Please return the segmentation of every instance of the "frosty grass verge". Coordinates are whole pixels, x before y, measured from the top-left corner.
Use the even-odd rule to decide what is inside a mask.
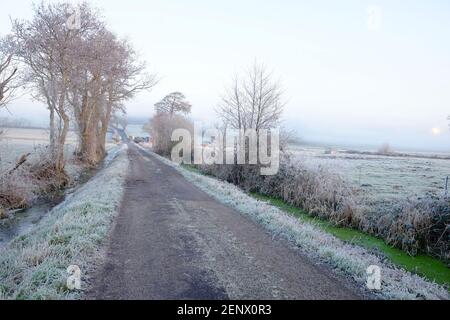
[[[127,145],[122,145],[116,150],[111,150],[106,161],[106,167],[73,194],[69,195],[65,201],[50,211],[34,230],[27,234],[16,238],[8,245],[0,250],[0,299],[76,299],[82,297],[82,291],[73,291],[68,289],[66,285],[68,276],[66,270],[69,265],[78,265],[82,271],[81,282],[82,289],[89,281],[89,276],[103,256],[102,243],[111,227],[124,191],[124,181],[128,166],[128,160],[126,151]]]
[[[254,199],[232,184],[199,174],[185,169],[167,159],[152,153],[165,163],[175,168],[188,180],[219,201],[236,209],[240,212],[249,216],[275,235],[284,237],[297,246],[310,256],[328,262],[341,273],[351,276],[360,285],[365,286],[367,279],[366,271],[369,266],[376,265],[381,268],[381,275],[382,287],[380,291],[373,292],[382,298],[395,299],[449,299],[449,294],[446,288],[430,282],[419,276],[406,271],[391,264],[381,257],[363,248],[346,243],[308,223],[303,223],[279,209],[263,201]]]

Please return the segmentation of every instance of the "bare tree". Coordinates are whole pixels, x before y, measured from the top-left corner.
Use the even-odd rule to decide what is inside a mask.
[[[66,2],[46,5],[42,3],[35,8],[34,16],[31,21],[13,21],[13,33],[8,42],[9,47],[27,67],[24,76],[28,84],[33,90],[34,97],[47,103],[50,113],[50,144],[55,155],[57,171],[64,170],[64,144],[72,119],[78,131],[80,139],[81,158],[85,163],[95,165],[105,156],[105,145],[106,135],[112,114],[124,110],[124,102],[140,91],[152,88],[157,82],[154,76],[145,73],[145,64],[139,61],[130,43],[119,39],[107,29],[98,12],[85,3],[77,5],[76,10],[79,14],[80,22],[75,28],[68,22],[74,11],[74,6]]]
[[[119,112],[125,113],[124,102],[131,98],[140,91],[149,90],[157,83],[156,76],[145,73],[145,64],[140,62],[134,50],[128,42],[120,40],[112,33],[104,28],[88,39],[81,40],[77,46],[82,53],[74,60],[71,73],[72,85],[69,91],[69,100],[73,108],[81,142],[80,154],[83,161],[94,166],[106,154],[105,145],[107,131],[113,114]]]
[[[68,19],[73,13],[73,6],[68,3],[46,4],[42,3],[34,7],[34,17],[28,21],[13,20],[13,31],[7,42],[11,51],[15,54],[26,67],[22,76],[32,91],[33,97],[47,104],[50,114],[50,147],[54,157],[56,170],[60,172],[64,170],[65,159],[64,154],[64,146],[69,129],[71,112],[67,102],[67,94],[71,82],[70,73],[73,63],[73,58],[78,54],[77,39],[92,36],[102,25],[85,2],[77,7],[81,15],[81,23],[78,29],[71,28],[68,24]]]
[[[172,148],[176,143],[171,140],[173,130],[182,128],[187,130],[193,134],[193,122],[185,116],[191,112],[192,106],[186,100],[185,96],[179,92],[175,92],[168,95],[162,100],[155,105],[156,115],[144,126],[144,130],[150,134],[153,144],[153,150],[158,153],[166,156],[170,155]]]
[[[280,83],[274,79],[273,73],[267,71],[265,66],[256,62],[243,74],[238,74],[234,76],[231,86],[225,92],[222,97],[222,100],[216,110],[217,115],[222,121],[221,132],[225,136],[229,129],[239,129],[239,136],[234,148],[234,160],[236,163],[239,156],[240,150],[244,150],[245,154],[244,159],[250,158],[250,150],[251,140],[247,144],[246,130],[253,129],[258,133],[261,130],[269,130],[279,127],[284,106],[284,102],[282,97],[283,91]],[[222,166],[214,167],[217,173],[228,181],[239,184],[247,177],[251,177],[260,172],[258,166],[250,166],[237,164],[232,166]],[[260,146],[260,141],[257,136],[257,145]]]
[[[6,106],[10,102],[13,97],[13,94],[16,87],[12,85],[12,81],[17,73],[17,67],[13,67],[11,63],[12,63],[12,53],[7,56],[3,58],[1,53],[0,56],[0,108]]]
[[[157,83],[156,76],[145,72],[145,63],[140,62],[132,46],[127,41],[116,41],[115,45],[116,47],[113,58],[110,62],[109,70],[105,75],[105,96],[106,102],[102,112],[100,112],[100,138],[97,151],[98,150],[100,157],[103,157],[105,153],[105,146],[106,134],[112,114],[118,111],[125,112],[124,106],[124,102],[134,97],[136,93],[145,90],[151,90]]]
[[[158,153],[165,156],[170,156],[172,149],[178,142],[171,141],[172,134],[175,129],[185,129],[189,131],[192,135],[194,131],[193,124],[188,118],[180,114],[158,113],[144,126],[144,130],[150,134],[153,144],[153,150]]]
[[[226,91],[222,98],[222,102],[216,111],[218,115],[227,127],[235,129],[256,129],[256,130],[273,128],[279,125],[284,105],[282,98],[283,91],[279,82],[273,80],[273,74],[267,71],[264,65],[255,63],[249,71],[243,76],[236,75],[233,80],[232,86]]]
[[[173,92],[166,96],[159,102],[155,104],[155,109],[157,113],[166,113],[170,115],[174,115],[176,113],[182,113],[186,114],[190,113],[192,107],[190,103],[186,101],[186,97],[182,93],[178,92]]]

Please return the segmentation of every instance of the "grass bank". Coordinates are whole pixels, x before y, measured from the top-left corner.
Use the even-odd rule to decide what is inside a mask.
[[[313,224],[323,230],[346,242],[371,250],[378,251],[388,258],[391,262],[409,271],[423,276],[429,280],[448,287],[450,290],[450,269],[444,262],[430,256],[423,255],[411,256],[399,249],[387,245],[383,240],[354,229],[335,226],[329,222],[312,216],[301,209],[286,203],[282,200],[254,193],[250,195],[256,199],[264,201],[294,216],[304,222]]]
[[[104,253],[104,241],[110,230],[117,212],[124,190],[124,182],[128,166],[128,159],[125,145],[116,153],[110,152],[114,159],[85,184],[63,202],[51,210],[32,231],[16,238],[0,250],[0,299],[76,299],[82,297],[83,291],[88,286],[91,275],[102,260]],[[81,290],[70,290],[67,286],[67,279],[69,275],[66,270],[70,265],[77,265],[81,270]]]

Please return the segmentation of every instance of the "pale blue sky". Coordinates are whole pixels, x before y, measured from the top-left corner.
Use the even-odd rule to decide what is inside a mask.
[[[129,114],[133,116],[150,116],[153,111],[153,104],[167,93],[176,90],[184,92],[193,105],[193,118],[211,121],[221,92],[234,73],[242,70],[256,59],[264,63],[278,75],[285,87],[287,104],[285,112],[286,126],[295,128],[303,139],[339,143],[380,145],[386,141],[397,147],[450,151],[450,135],[446,119],[450,111],[450,1],[406,1],[400,0],[378,1],[298,1],[195,1],[92,0],[93,5],[101,8],[110,27],[120,35],[130,39],[153,70],[163,79],[152,93],[141,95],[129,104]],[[9,16],[25,18],[30,17],[32,0],[0,0],[0,35],[9,31]],[[22,99],[10,108],[17,116],[32,115],[34,120],[45,119],[44,106]],[[373,15],[367,9],[374,6],[379,9],[375,27],[367,23]]]

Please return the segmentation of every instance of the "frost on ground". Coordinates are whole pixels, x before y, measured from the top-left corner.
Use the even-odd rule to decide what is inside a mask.
[[[33,160],[38,152],[47,148],[49,144],[49,131],[45,129],[10,128],[5,128],[0,136],[0,170],[2,172],[15,165],[20,157],[25,154],[31,153],[30,161]],[[77,138],[74,132],[70,131],[65,147],[65,151],[66,155],[69,159],[69,165],[72,165],[73,160],[71,156],[77,147]]]
[[[332,265],[337,271],[351,277],[362,286],[366,286],[367,278],[366,270],[370,266],[375,265],[381,267],[381,279],[382,283],[381,290],[373,292],[382,298],[393,299],[450,299],[447,289],[428,281],[421,277],[394,266],[381,257],[363,248],[346,243],[323,231],[311,224],[302,222],[279,209],[270,205],[263,201],[257,200],[247,195],[234,185],[189,171],[177,165],[166,159],[155,154],[161,160],[175,168],[187,179],[204,191],[219,201],[236,209],[240,212],[249,216],[275,235],[284,237],[301,249],[312,258],[317,258]]]
[[[388,201],[411,198],[423,197],[427,195],[440,196],[445,193],[445,180],[450,168],[450,161],[445,159],[433,159],[432,157],[437,155],[429,154],[429,158],[374,155],[352,154],[339,151],[333,154],[325,154],[324,149],[303,147],[305,148],[293,148],[289,150],[293,161],[311,168],[323,167],[346,178],[350,185],[358,191],[358,197],[371,207]],[[440,156],[449,156],[444,154]]]
[[[0,250],[0,299],[75,299],[81,297],[83,288],[89,283],[89,276],[101,260],[103,254],[102,244],[111,227],[124,191],[124,182],[128,166],[128,159],[125,145],[123,145],[113,161],[88,182],[51,211],[38,225],[32,232],[14,239],[10,244]],[[66,270],[71,265],[78,265],[81,270],[81,291],[72,291],[68,289],[67,282],[68,274]]]

